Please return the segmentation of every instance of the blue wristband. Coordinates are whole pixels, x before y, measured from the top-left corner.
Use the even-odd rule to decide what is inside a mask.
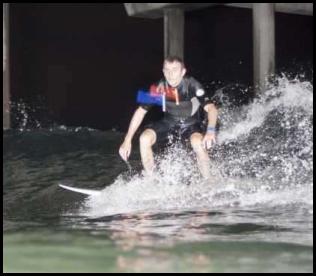
[[[207,132],[216,132],[216,128],[214,127],[207,127]]]

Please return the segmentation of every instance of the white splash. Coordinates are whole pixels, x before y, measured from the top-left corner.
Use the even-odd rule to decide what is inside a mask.
[[[295,79],[291,81],[284,76],[278,79],[278,86],[273,86],[269,89],[259,98],[254,101],[254,103],[249,106],[245,106],[240,112],[238,109],[238,115],[228,111],[229,118],[225,118],[226,127],[218,134],[218,143],[222,143],[236,139],[241,135],[246,135],[253,129],[261,126],[263,123],[268,113],[277,108],[282,107],[300,107],[310,113],[313,111],[313,85],[309,82],[300,82],[299,80]],[[236,121],[236,116],[240,116],[240,121]],[[229,121],[233,121],[232,125]]]
[[[300,204],[307,205],[308,209],[312,209],[313,202],[312,165],[312,144],[313,86],[308,82],[301,82],[297,80],[289,80],[285,77],[278,79],[278,85],[272,87],[261,97],[248,106],[224,114],[224,123],[218,137],[218,149],[212,157],[212,181],[201,180],[194,154],[177,145],[173,146],[163,155],[157,158],[157,167],[154,175],[135,175],[128,181],[121,176],[116,179],[114,183],[104,189],[101,195],[89,197],[81,211],[86,215],[95,217],[123,213],[132,213],[140,211],[166,211],[175,210],[220,208],[230,206],[242,206],[263,205],[274,206],[290,204]],[[260,134],[253,138],[252,132],[256,127]],[[274,136],[269,137],[264,135],[271,132]],[[268,137],[272,142],[267,142]]]

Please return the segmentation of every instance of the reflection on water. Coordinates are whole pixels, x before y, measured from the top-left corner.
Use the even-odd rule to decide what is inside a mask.
[[[313,252],[312,247],[287,243],[246,241],[203,241],[159,243],[155,244],[153,238],[144,237],[141,233],[125,231],[123,229],[110,235],[105,231],[95,233],[94,231],[87,232],[82,230],[78,231],[37,231],[32,233],[26,230],[23,234],[9,234],[4,237],[4,271],[21,272],[104,272],[312,272]]]

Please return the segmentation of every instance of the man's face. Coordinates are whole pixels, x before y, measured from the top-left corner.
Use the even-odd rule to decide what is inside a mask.
[[[182,79],[186,72],[186,70],[181,63],[177,61],[171,62],[165,61],[164,64],[163,69],[163,73],[165,77],[165,78],[170,86],[175,87],[179,85],[182,80]]]

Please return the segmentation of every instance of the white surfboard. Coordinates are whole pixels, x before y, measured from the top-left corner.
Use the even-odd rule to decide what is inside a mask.
[[[78,188],[68,186],[60,184],[59,185],[59,186],[67,190],[68,190],[79,193],[89,195],[100,195],[101,193],[101,191],[99,190],[94,190]]]

